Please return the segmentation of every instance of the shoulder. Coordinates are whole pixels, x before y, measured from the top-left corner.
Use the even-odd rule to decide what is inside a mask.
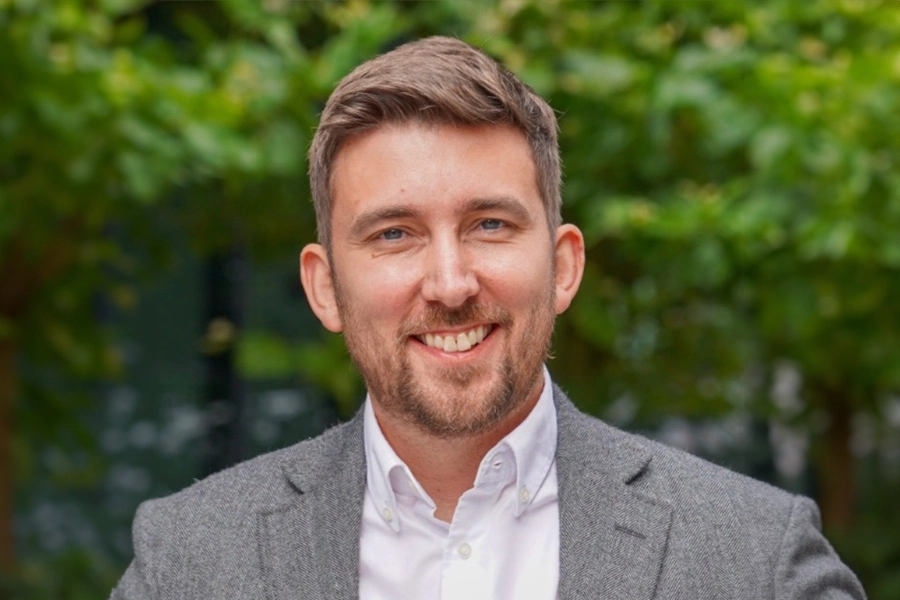
[[[718,589],[719,593],[701,597],[735,597],[736,590],[757,589],[758,597],[799,598],[823,597],[818,593],[826,589],[837,598],[865,598],[858,580],[841,561],[821,532],[819,510],[814,502],[642,436],[622,431],[577,410],[560,391],[556,390],[559,427],[558,460],[562,497],[565,480],[569,491],[585,499],[593,495],[578,492],[587,489],[600,495],[600,483],[626,506],[654,505],[669,515],[665,565],[660,586],[700,586],[706,591]],[[593,505],[587,510],[607,510]]]
[[[281,449],[264,454],[209,476],[172,495],[144,502],[139,508],[134,529],[150,523],[155,527],[165,526],[166,522],[208,520],[222,522],[242,519],[246,513],[277,509],[308,488],[337,468],[347,468],[344,463],[356,444],[353,436],[360,437],[358,444],[361,448],[361,419],[355,418],[349,422],[335,426],[318,436]]]
[[[687,453],[641,436],[623,431],[582,413],[566,400],[558,403],[559,434],[558,464],[561,486],[571,491],[589,489],[609,488],[616,497],[640,500],[636,506],[646,502],[661,507],[671,515],[671,541],[676,549],[683,543],[685,553],[702,546],[720,554],[755,548],[779,548],[799,505],[807,506],[807,502],[792,494]]]
[[[332,428],[318,437],[252,459],[210,476],[170,496],[146,501],[139,506],[133,525],[134,559],[114,592],[113,598],[149,597],[151,593],[163,597],[257,597],[261,592],[259,574],[253,566],[258,564],[258,529],[262,518],[302,504],[304,495],[336,480],[353,482],[364,477],[365,460],[362,451],[362,421],[358,414],[351,422]]]
[[[693,505],[720,504],[727,501],[746,505],[750,507],[773,503],[790,512],[794,499],[793,495],[766,483],[754,479],[686,452],[636,434],[621,430],[578,410],[560,391],[561,397],[557,399],[561,444],[567,444],[574,459],[584,469],[620,470],[620,477],[635,488],[667,500]]]

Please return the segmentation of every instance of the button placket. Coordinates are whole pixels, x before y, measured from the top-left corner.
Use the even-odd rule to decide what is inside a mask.
[[[462,559],[466,560],[471,557],[472,553],[472,548],[467,542],[463,542],[458,546],[457,550],[459,554]]]

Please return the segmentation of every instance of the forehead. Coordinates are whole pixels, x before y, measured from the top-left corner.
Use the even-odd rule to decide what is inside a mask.
[[[332,179],[332,224],[336,225],[362,211],[394,205],[414,206],[423,211],[433,212],[477,199],[502,197],[517,199],[531,210],[543,211],[531,149],[523,133],[508,125],[465,126],[406,123],[385,125],[352,138],[343,145],[335,158]]]

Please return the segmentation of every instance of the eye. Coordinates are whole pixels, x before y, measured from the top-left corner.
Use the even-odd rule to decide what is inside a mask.
[[[501,229],[503,226],[503,222],[497,219],[485,219],[480,222],[479,226],[484,230],[492,231]]]
[[[395,241],[400,240],[404,236],[404,232],[401,230],[396,228],[392,228],[384,231],[379,234],[380,238],[387,241]]]

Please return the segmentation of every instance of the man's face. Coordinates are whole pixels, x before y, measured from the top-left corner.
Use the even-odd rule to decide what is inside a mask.
[[[490,429],[540,393],[542,363],[548,351],[555,315],[566,307],[571,297],[567,289],[559,299],[555,265],[559,255],[559,232],[550,233],[529,148],[521,132],[506,126],[462,127],[408,124],[384,126],[348,141],[337,155],[333,172],[333,207],[330,293],[337,309],[319,317],[331,330],[343,331],[348,348],[365,380],[377,414],[414,425],[431,434],[446,437],[479,433]]]

